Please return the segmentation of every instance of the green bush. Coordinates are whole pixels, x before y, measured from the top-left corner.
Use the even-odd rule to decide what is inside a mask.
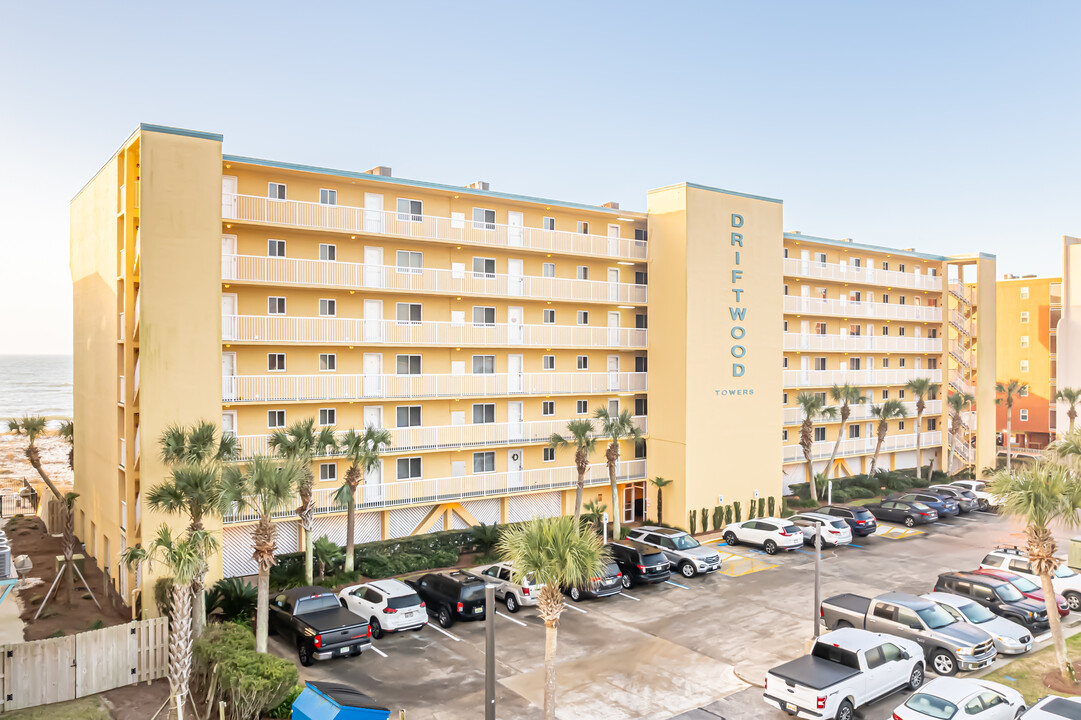
[[[489,525],[482,522],[476,526],[472,527],[470,531],[478,552],[485,554],[490,553],[500,539],[501,530],[498,523]]]
[[[766,503],[764,497],[760,497],[758,500],[757,507],[758,517],[765,517],[765,511]]]
[[[206,611],[209,615],[220,609],[223,619],[228,621],[237,620],[247,620],[254,616],[257,600],[257,588],[239,578],[220,579],[214,586],[205,591],[205,599]]]
[[[692,535],[697,534],[697,515],[695,510],[689,511],[689,516],[690,534]]]
[[[873,490],[858,486],[855,486],[845,490],[849,499],[866,499],[875,497],[879,494]]]
[[[205,695],[213,683],[214,689],[214,705],[220,700],[225,700],[231,720],[257,720],[263,713],[279,707],[295,688],[298,680],[297,668],[291,661],[255,651],[254,636],[246,627],[232,622],[209,626],[193,645],[194,675]]]
[[[800,483],[795,483],[790,486],[790,492],[801,500],[807,501],[811,500],[809,483],[805,482]]]
[[[287,719],[292,718],[292,707],[293,703],[301,693],[304,688],[298,685],[293,688],[293,689],[279,705],[269,711],[265,711],[265,716],[274,720]]]
[[[776,507],[776,502],[775,497],[771,496],[767,500],[768,510],[768,515],[773,518]]]
[[[757,505],[753,497],[748,504],[748,520],[753,519],[757,517],[756,513]]]
[[[851,494],[851,490],[847,490],[843,488],[838,488],[834,487],[832,494],[832,499],[834,503],[844,503],[853,497]]]
[[[701,524],[703,533],[708,532],[709,524],[709,516],[707,508],[701,508],[700,512]]]
[[[719,530],[723,527],[724,515],[724,508],[718,504],[713,511],[713,526],[715,531]]]
[[[741,522],[741,506],[739,501],[734,501],[733,505],[734,515],[734,522]]]
[[[357,570],[363,575],[372,579],[390,577],[428,569],[445,567],[453,565],[457,562],[459,557],[457,553],[449,549],[439,548],[424,554],[402,552],[389,556],[373,553],[360,555],[357,559]]]
[[[731,504],[725,505],[725,524],[727,525],[733,523],[733,508]]]

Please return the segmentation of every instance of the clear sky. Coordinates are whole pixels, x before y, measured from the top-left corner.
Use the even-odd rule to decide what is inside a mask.
[[[401,177],[459,184],[485,179],[497,190],[644,210],[646,189],[685,180],[784,199],[786,230],[942,253],[984,251],[997,254],[999,272],[1059,274],[1062,234],[1081,234],[1081,56],[1078,51],[1081,2],[686,2],[232,3],[0,2],[0,354],[71,352],[71,297],[68,264],[68,202],[140,121],[224,133],[224,152],[354,170],[388,164]]]

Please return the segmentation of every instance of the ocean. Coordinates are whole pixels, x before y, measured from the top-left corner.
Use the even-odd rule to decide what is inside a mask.
[[[71,418],[73,414],[73,363],[71,355],[0,355],[0,422],[9,417],[20,417],[26,414],[39,414],[51,418]]]

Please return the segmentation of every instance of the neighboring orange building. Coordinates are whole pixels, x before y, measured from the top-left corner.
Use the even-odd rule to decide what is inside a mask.
[[[997,285],[997,381],[1005,383],[1014,378],[1026,386],[1014,402],[1012,424],[1013,443],[1016,447],[1043,448],[1054,438],[1055,417],[1057,323],[1061,314],[1061,278],[1046,278],[1006,275]],[[997,407],[996,424],[1001,443],[1005,443],[1007,423],[1006,406],[1002,403]]]

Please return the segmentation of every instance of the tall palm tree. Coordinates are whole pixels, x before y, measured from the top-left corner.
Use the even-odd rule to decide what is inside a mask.
[[[27,415],[18,421],[9,421],[9,428],[13,429],[16,434],[25,434],[29,441],[25,454],[31,464],[46,485],[58,500],[64,502],[64,496],[45,472],[41,463],[39,451],[35,441],[45,433],[47,422],[43,416],[37,415]]]
[[[238,513],[246,509],[253,510],[259,517],[252,532],[253,556],[258,566],[256,622],[256,651],[265,653],[267,649],[267,635],[270,569],[276,562],[276,529],[272,519],[274,514],[286,508],[292,499],[296,486],[303,481],[308,468],[296,459],[279,460],[258,455],[246,463],[227,466],[223,475],[223,505],[233,508]]]
[[[160,435],[158,443],[161,460],[168,465],[173,466],[183,463],[225,463],[235,461],[239,455],[238,441],[233,433],[218,433],[218,428],[210,421],[203,419],[189,427],[178,424],[171,425]]]
[[[837,415],[837,408],[826,405],[825,397],[814,393],[802,392],[796,397],[803,417],[800,434],[800,444],[803,451],[808,471],[810,496],[813,501],[819,498],[816,485],[812,459],[812,451],[814,440],[814,423],[820,419],[834,419]]]
[[[138,546],[130,548],[122,554],[122,561],[130,569],[145,561],[150,568],[155,563],[162,563],[173,580],[169,598],[169,653],[168,674],[170,686],[170,701],[178,720],[183,720],[190,682],[194,636],[192,630],[192,582],[205,563],[205,555],[215,552],[219,544],[209,532],[200,530],[174,537],[168,525],[162,524],[151,544],[145,548]]]
[[[616,414],[611,414],[606,407],[599,407],[593,416],[601,422],[600,434],[609,440],[605,455],[609,474],[612,506],[613,510],[613,538],[619,539],[621,530],[620,517],[616,473],[616,466],[620,458],[620,441],[625,438],[630,440],[636,445],[642,441],[642,434],[639,428],[633,423],[633,419],[629,410],[624,410]]]
[[[975,402],[975,397],[969,393],[963,392],[956,392],[948,395],[947,402],[950,408],[951,422],[950,434],[956,442],[961,442],[962,413]]]
[[[499,545],[500,554],[513,565],[516,581],[532,573],[537,583],[542,583],[538,600],[538,609],[545,625],[545,653],[544,720],[554,720],[556,699],[555,661],[559,620],[564,608],[561,588],[583,586],[599,574],[608,560],[607,552],[595,533],[581,533],[579,527],[569,516],[540,519],[505,530]]]
[[[996,393],[1005,395],[1004,398],[996,398],[996,404],[1002,404],[1006,405],[1007,419],[1006,458],[1006,469],[1008,473],[1011,469],[1012,451],[1012,411],[1015,399],[1026,385],[1015,379],[1012,379],[1005,383],[999,382],[996,383]]]
[[[1069,419],[1069,425],[1068,432],[1073,432],[1077,415],[1076,405],[1081,401],[1081,389],[1065,387],[1057,391],[1055,398],[1058,401],[1068,405],[1067,416]]]
[[[593,422],[589,419],[578,419],[568,422],[567,427],[568,433],[566,437],[558,433],[553,433],[550,438],[549,444],[552,448],[575,447],[575,463],[578,475],[576,491],[574,520],[577,526],[580,522],[585,475],[589,467],[589,459],[596,446],[596,440],[593,436]]]
[[[931,399],[939,393],[940,385],[933,382],[928,378],[914,378],[905,383],[905,388],[911,392],[916,399],[916,419],[915,426],[917,461],[917,477],[922,477],[922,447],[921,443],[922,417],[926,407],[926,400]]]
[[[62,421],[58,430],[58,435],[66,441],[69,446],[69,454],[68,461],[70,469],[74,470],[74,425],[71,419]]]
[[[671,485],[675,481],[662,478],[663,477],[657,477],[649,480],[650,484],[657,488],[657,518],[658,524],[663,524],[663,515],[662,492],[664,487]]]
[[[314,512],[313,496],[314,488],[314,475],[312,469],[312,462],[315,457],[331,454],[338,446],[332,428],[327,427],[317,428],[314,417],[295,422],[284,430],[278,430],[271,434],[268,444],[269,448],[277,453],[280,457],[299,461],[305,469],[304,476],[297,488],[300,503],[296,511],[304,531],[305,561],[305,580],[308,585],[314,584],[313,561],[313,545],[312,528]]]
[[[850,405],[863,403],[866,399],[859,387],[847,384],[841,385],[834,384],[829,392],[831,400],[840,403],[839,410],[840,425],[836,441],[828,463],[825,469],[825,477],[828,479],[832,473],[832,469],[841,444],[843,440],[847,422],[851,414],[851,409]]]
[[[879,454],[888,432],[889,420],[907,417],[907,411],[902,403],[898,400],[887,400],[881,405],[872,405],[871,414],[878,419],[877,430],[877,441],[868,476],[873,477],[876,471]]]
[[[72,598],[74,587],[74,557],[76,545],[76,538],[74,530],[74,504],[79,494],[70,492],[65,495],[64,502],[63,555],[65,563],[64,568],[66,575],[65,581],[66,601],[68,605],[72,605]]]
[[[1064,464],[1039,460],[1030,464],[1022,464],[1016,472],[998,472],[987,489],[999,498],[999,507],[1002,512],[1023,521],[1025,525],[1028,557],[1032,570],[1039,575],[1060,673],[1064,682],[1071,683],[1077,682],[1072,665],[1068,658],[1053,587],[1051,576],[1061,562],[1055,555],[1057,549],[1051,526],[1059,524],[1071,531],[1081,525],[1081,479]]]
[[[345,475],[343,483],[335,495],[335,502],[347,507],[347,517],[345,571],[350,572],[354,570],[355,525],[356,493],[360,480],[378,465],[380,453],[390,445],[391,437],[389,430],[368,425],[361,434],[350,428],[340,443],[340,448],[351,464]]]

